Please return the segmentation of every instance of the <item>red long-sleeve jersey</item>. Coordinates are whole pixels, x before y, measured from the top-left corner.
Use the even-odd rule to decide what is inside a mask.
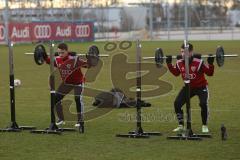
[[[190,88],[198,88],[205,87],[209,84],[208,83],[205,77],[205,74],[209,76],[213,76],[214,70],[214,65],[206,64],[204,63],[202,59],[194,58],[193,58],[189,65],[189,70],[190,84]],[[169,69],[169,70],[173,75],[178,76],[181,74],[183,80],[187,79],[186,78],[185,67],[185,63],[183,59],[179,59],[181,60],[177,60],[176,65],[169,64],[167,65]]]
[[[81,70],[81,68],[87,68],[89,67],[88,63],[79,57],[77,56],[73,56],[69,55],[63,58],[59,56],[54,57],[54,66],[57,67],[60,73],[62,79],[64,83],[68,84],[72,84],[76,85],[81,84],[85,82],[85,77]],[[45,60],[47,64],[50,64],[50,57],[49,57],[45,59]]]

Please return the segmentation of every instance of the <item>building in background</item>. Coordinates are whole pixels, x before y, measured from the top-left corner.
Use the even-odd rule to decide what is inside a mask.
[[[228,13],[229,19],[232,26],[235,26],[240,27],[240,10],[230,10]]]
[[[163,0],[152,0],[153,5],[150,5],[150,0],[141,0],[139,4],[134,1],[128,1],[132,3],[126,4],[127,0],[20,0],[9,0],[10,7],[9,12],[9,22],[44,22],[48,21],[55,22],[87,22],[89,21],[94,22],[94,30],[98,38],[99,37],[118,37],[119,33],[126,33],[132,37],[137,37],[135,33],[142,34],[144,38],[149,38],[149,35],[156,37],[167,37],[171,39],[170,32],[177,31],[182,31],[184,28],[184,5],[183,0],[172,0],[171,3],[165,3],[171,1]],[[188,21],[189,30],[193,30],[195,31],[200,30],[208,34],[213,30],[221,32],[224,30],[230,30],[231,34],[234,35],[235,29],[238,29],[240,22],[240,18],[239,14],[240,8],[240,1],[228,0],[230,3],[224,3],[226,0],[221,0],[217,1],[213,0],[205,0],[201,1],[197,0],[189,0],[188,12],[189,22]],[[0,21],[3,22],[4,13],[4,9],[0,9]],[[4,6],[4,0],[0,0],[2,6]],[[114,36],[109,32],[115,32]]]

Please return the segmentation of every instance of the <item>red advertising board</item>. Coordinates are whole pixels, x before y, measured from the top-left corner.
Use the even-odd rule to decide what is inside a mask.
[[[8,29],[9,35],[9,39],[14,42],[24,42],[31,41],[30,31],[30,27],[28,23],[10,23],[9,26],[9,31]]]
[[[64,22],[33,22],[31,23],[9,23],[9,39],[14,42],[29,42],[42,40],[45,41],[54,40],[61,41],[59,40],[84,41],[93,41],[94,39],[93,23],[91,22],[78,23]],[[4,25],[0,24],[0,41],[4,41]]]

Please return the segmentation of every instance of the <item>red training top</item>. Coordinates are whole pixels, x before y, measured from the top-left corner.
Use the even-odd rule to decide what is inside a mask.
[[[77,85],[81,84],[85,82],[85,77],[82,72],[81,70],[82,66],[83,68],[87,68],[89,67],[88,63],[79,57],[77,56],[73,56],[69,55],[63,58],[59,56],[54,57],[54,66],[57,67],[60,73],[62,79],[64,83],[68,84],[72,84]],[[50,58],[49,55],[47,59],[45,59],[45,60],[47,64],[50,64]]]
[[[214,65],[206,64],[205,65],[202,59],[194,58],[191,61],[190,59],[189,69],[190,87],[191,89],[198,88],[206,87],[208,84],[207,79],[206,81],[204,73],[205,74],[209,76],[213,76],[214,70]],[[177,60],[176,64],[174,67],[171,63],[167,65],[170,71],[173,75],[178,76],[181,74],[183,80],[187,79],[186,78],[185,69],[185,61],[182,59],[178,60]]]

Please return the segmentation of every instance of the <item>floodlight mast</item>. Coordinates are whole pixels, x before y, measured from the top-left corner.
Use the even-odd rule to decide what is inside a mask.
[[[185,81],[184,79],[186,94],[186,102],[187,120],[187,136],[191,136],[193,133],[192,134],[191,123],[191,114],[190,97],[190,85],[189,68],[189,56],[190,58],[189,52],[188,35],[188,0],[184,0],[185,17],[184,15],[185,23],[184,31],[185,35],[184,46],[184,51],[185,69]]]
[[[9,21],[8,23],[9,17],[8,19],[9,15],[9,11],[8,0],[5,0],[5,4],[4,17],[3,16],[4,20],[4,25],[5,27],[4,28],[5,42],[8,46],[9,44],[9,42],[8,31],[9,33],[8,29],[8,25]]]
[[[188,0],[184,0],[184,15],[185,25],[184,30],[185,36],[185,40],[188,41]]]
[[[14,71],[13,54],[13,42],[12,44],[8,36],[8,19],[9,21],[8,14],[8,0],[5,0],[5,15],[4,19],[5,27],[5,41],[8,47],[9,65],[9,76],[10,84],[9,82],[10,88],[10,102],[11,118],[11,122],[9,128],[9,129],[14,130],[19,130],[19,127],[16,121],[15,106],[15,97],[14,80]]]
[[[5,0],[5,4],[4,17],[4,36],[5,42],[8,47],[9,65],[9,79],[10,97],[10,104],[11,120],[10,124],[4,129],[0,129],[0,132],[19,132],[22,130],[29,130],[37,128],[33,126],[18,126],[18,125],[16,121],[15,104],[15,98],[14,73],[13,53],[13,43],[12,43],[8,33],[9,33],[8,27],[9,21],[8,23],[9,18],[8,9],[8,0]]]
[[[149,13],[149,23],[150,35],[150,39],[152,42],[153,38],[153,4],[152,0],[150,0]]]
[[[190,86],[189,67],[189,56],[190,58],[189,50],[189,46],[190,48],[188,41],[188,0],[184,0],[185,12],[185,24],[184,31],[185,35],[184,46],[184,55],[185,71],[184,81],[185,85],[185,96],[187,115],[187,128],[179,134],[176,135],[178,136],[171,136],[167,137],[167,139],[182,140],[201,140],[201,137],[211,138],[211,135],[201,135],[193,134],[193,132],[191,128],[191,117],[190,98]]]

